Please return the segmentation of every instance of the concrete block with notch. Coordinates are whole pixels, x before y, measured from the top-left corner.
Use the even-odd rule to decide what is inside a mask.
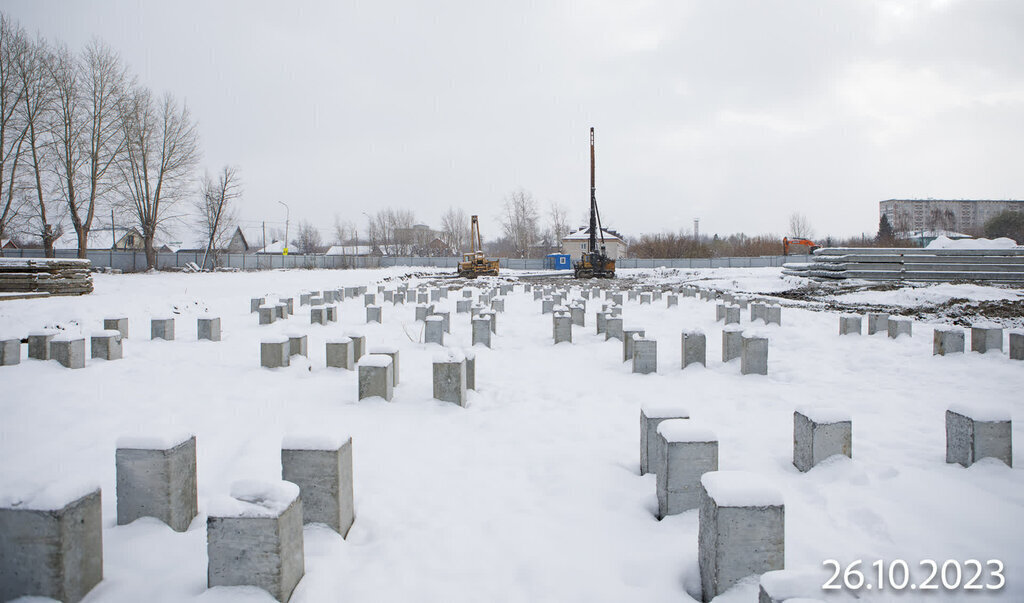
[[[206,340],[218,342],[221,341],[221,319],[217,317],[202,317],[197,319],[197,340]]]
[[[912,320],[908,318],[889,317],[887,323],[888,337],[895,339],[902,335],[912,336]]]
[[[91,334],[90,340],[90,349],[92,358],[100,358],[106,360],[117,360],[123,358],[123,339],[120,331],[116,330],[104,330]]]
[[[884,313],[872,312],[867,314],[867,334],[872,335],[879,332],[884,333],[888,333],[888,327],[889,313]]]
[[[860,315],[844,314],[839,317],[839,335],[850,335],[854,334],[859,335],[862,333],[862,319]]]
[[[62,365],[67,368],[75,369],[84,368],[86,355],[85,348],[85,341],[84,337],[66,333],[54,337],[50,342],[50,354],[51,358],[57,361]]]
[[[123,339],[127,339],[129,333],[128,318],[124,317],[118,317],[114,318],[105,318],[103,322],[103,330],[118,330],[121,334]],[[253,310],[254,313],[257,310]]]
[[[965,335],[964,330],[956,327],[938,327],[934,329],[933,340],[933,355],[945,355],[955,353],[963,353],[965,348]]]
[[[661,422],[657,428],[658,444],[659,448],[656,489],[658,502],[658,519],[698,508],[700,502],[701,488],[700,479],[706,473],[718,470],[718,459],[719,447],[717,438],[713,432],[697,425],[688,419],[670,419]]]
[[[802,473],[808,471],[824,460],[836,455],[852,456],[852,420],[847,412],[835,409],[816,407],[800,407],[794,412],[793,463]]]
[[[342,368],[348,370],[354,370],[355,366],[355,362],[353,354],[353,343],[350,337],[342,337],[329,340],[326,344],[326,366],[332,368]]]
[[[648,374],[657,373],[657,341],[654,339],[649,339],[642,337],[635,337],[633,345],[632,372],[639,374]]]
[[[689,419],[689,412],[678,404],[664,403],[645,403],[641,405],[640,420],[640,474],[655,473],[660,465],[660,456],[662,451],[659,447],[659,441],[657,433],[658,425],[663,421],[671,419]]]
[[[766,337],[751,335],[743,335],[741,346],[741,374],[756,374],[767,375],[768,371],[768,354],[769,342]]]
[[[198,512],[197,493],[196,440],[192,434],[177,434],[168,436],[141,437],[135,436],[118,438],[116,451],[117,525],[125,525],[141,517],[155,517],[180,533],[186,531]]]
[[[959,463],[966,468],[983,458],[989,457],[998,459],[1012,467],[1012,424],[1010,412],[1001,408],[974,404],[961,404],[951,405],[946,412],[946,463]]]
[[[476,345],[480,344],[491,348],[491,335],[490,320],[485,317],[474,317],[472,320],[472,345]]]
[[[433,397],[438,400],[454,403],[465,408],[467,404],[466,369],[465,359],[460,352],[450,351],[446,354],[438,355],[433,362]]]
[[[151,320],[151,339],[175,340],[175,323],[174,318],[155,318]]]
[[[700,364],[706,367],[706,335],[701,331],[696,330],[681,333],[681,368],[685,369],[688,366],[692,364]]]
[[[358,363],[358,399],[373,397],[380,397],[388,401],[392,400],[394,383],[392,360],[390,356],[385,355],[367,354]]]
[[[739,326],[733,325],[725,327],[722,332],[722,362],[727,362],[741,357],[743,344],[742,330]]]
[[[282,479],[295,484],[299,487],[302,504],[303,523],[323,523],[338,533],[345,538],[355,520],[352,451],[352,438],[348,436],[313,437],[289,436],[283,439],[281,453]]]
[[[1003,350],[1003,328],[994,326],[975,326],[971,328],[971,351],[975,352],[984,353],[995,350],[1001,353]]]
[[[11,366],[19,364],[21,360],[21,340],[16,338],[10,339],[0,339],[0,366]]]
[[[273,337],[263,339],[260,344],[261,362],[261,366],[267,368],[276,368],[285,367],[290,365],[290,341],[288,337]]]

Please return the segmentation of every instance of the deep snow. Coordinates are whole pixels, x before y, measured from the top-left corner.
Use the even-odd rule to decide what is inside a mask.
[[[374,283],[402,269],[363,271],[279,271],[258,273],[95,275],[96,292],[85,297],[0,301],[0,332],[23,334],[49,326],[99,332],[104,317],[127,315],[131,324],[123,361],[89,360],[82,371],[28,359],[0,370],[0,493],[5,498],[49,484],[95,482],[103,487],[104,579],[86,601],[271,601],[270,595],[253,588],[206,588],[205,518],[212,501],[226,495],[238,479],[279,480],[281,438],[353,435],[356,518],[347,540],[319,525],[305,529],[306,572],[292,601],[682,601],[699,594],[696,511],[656,521],[655,475],[639,476],[639,407],[646,402],[678,402],[720,438],[720,469],[758,473],[783,495],[786,507],[786,566],[829,576],[823,560],[905,559],[920,582],[922,559],[1002,559],[1007,587],[970,600],[1024,601],[1024,478],[1021,471],[987,459],[968,469],[944,463],[944,412],[956,401],[978,401],[1008,409],[1019,421],[1012,432],[1019,443],[1024,363],[988,353],[932,357],[931,326],[916,321],[913,338],[838,336],[838,315],[786,306],[780,327],[757,327],[771,337],[767,376],[740,376],[738,360],[723,365],[714,304],[680,296],[678,308],[626,302],[623,316],[659,342],[658,375],[633,375],[618,343],[594,334],[596,302],[589,302],[585,327],[574,327],[573,344],[552,345],[552,322],[530,294],[509,294],[491,349],[475,347],[477,392],[470,392],[468,409],[431,399],[431,361],[440,348],[419,343],[423,325],[414,321],[414,304],[383,304],[383,324],[366,324],[362,298],[344,302],[338,325],[309,325],[309,307],[298,307],[299,291]],[[181,430],[197,435],[200,515],[185,534],[148,519],[116,527],[114,447],[119,436],[155,436]],[[356,372],[325,368],[325,341],[355,331],[366,334],[367,344],[399,347],[401,378],[392,402],[357,399]],[[792,466],[793,410],[807,404],[839,408],[853,416],[853,459],[835,458],[803,475]],[[692,278],[740,290],[783,290],[793,285],[775,269],[720,269],[699,272],[622,271],[645,282],[672,283]],[[309,357],[277,371],[259,368],[259,340],[295,330],[309,334]],[[287,321],[259,327],[248,298],[271,293],[295,297],[297,314]],[[680,332],[698,327],[707,333],[709,367],[680,368]],[[449,348],[464,349],[470,341],[469,315],[453,312],[458,291],[450,297],[452,333],[444,336]],[[196,341],[195,317],[207,314],[222,317],[223,342]],[[149,341],[149,317],[176,316],[177,341]],[[960,600],[964,592],[906,593],[899,600]],[[752,601],[756,587],[754,581],[720,596],[719,601]]]

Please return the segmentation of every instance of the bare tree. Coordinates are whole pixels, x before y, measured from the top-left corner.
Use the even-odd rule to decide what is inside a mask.
[[[22,55],[28,51],[28,42],[23,30],[0,12],[0,238],[5,238],[13,235],[13,225],[19,214],[18,189],[18,174],[27,131],[20,110],[26,91],[23,81],[18,76],[17,66],[22,62]]]
[[[789,226],[790,236],[797,238],[804,238],[809,239],[814,237],[814,231],[811,227],[809,221],[806,216],[797,212],[793,212],[789,218]]]
[[[136,86],[123,105],[121,121],[125,137],[125,153],[118,165],[124,183],[123,192],[126,208],[140,229],[143,237],[148,269],[156,269],[155,234],[170,217],[167,210],[187,194],[193,170],[200,156],[197,128],[186,105],[179,106],[171,94],[166,94],[157,106],[149,89]]]
[[[509,240],[517,257],[528,257],[534,244],[539,237],[538,232],[538,215],[536,203],[530,192],[520,188],[506,196],[503,207],[503,213],[501,223],[504,234]]]
[[[208,256],[213,250],[215,266],[217,252],[227,246],[237,221],[237,213],[236,200],[242,196],[241,183],[237,167],[224,166],[214,181],[209,174],[204,176],[200,197],[195,202],[197,213],[197,224],[207,243],[202,266],[205,270]]]
[[[347,220],[341,220],[339,216],[335,215],[334,223],[335,235],[335,240],[338,245],[353,245],[358,243],[358,230],[354,222]]]
[[[313,224],[303,219],[298,226],[295,242],[304,254],[314,253],[318,253],[322,252],[322,242],[320,233]]]
[[[552,240],[551,245],[561,251],[562,240],[569,231],[567,212],[565,208],[559,204],[552,201],[549,207],[549,216],[550,222],[549,224],[550,236]]]
[[[469,245],[470,231],[470,220],[465,211],[460,208],[449,207],[443,215],[441,219],[441,226],[442,236],[446,245],[457,253],[461,252]]]
[[[53,167],[56,177],[56,191],[66,209],[78,239],[78,257],[85,258],[92,223],[101,202],[109,198],[117,181],[113,167],[124,148],[124,132],[120,122],[120,113],[128,75],[115,52],[98,40],[87,45],[80,58],[73,55],[64,47],[57,49],[49,68],[55,91],[55,114],[52,126]]]

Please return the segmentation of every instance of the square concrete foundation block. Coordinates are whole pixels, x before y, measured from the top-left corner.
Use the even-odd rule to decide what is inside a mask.
[[[376,295],[372,293],[367,293],[363,296],[364,306],[376,305]]]
[[[278,303],[279,305],[283,304],[285,308],[285,317],[289,316],[294,315],[294,298],[286,298],[280,299]]]
[[[637,300],[638,294],[639,293],[635,290],[631,290],[627,291],[627,297],[629,301],[633,301]]]
[[[699,364],[706,367],[706,335],[701,331],[691,331],[681,333],[681,368],[685,369],[688,366],[692,364]]]
[[[1001,353],[1003,350],[1003,329],[999,327],[971,327],[971,351],[982,353],[995,350]]]
[[[722,321],[725,317],[725,312],[726,306],[723,302],[716,305],[716,321]]]
[[[420,321],[425,321],[427,317],[431,315],[434,307],[426,305],[420,304],[415,307],[415,320]]]
[[[438,400],[454,403],[465,408],[467,404],[466,371],[465,360],[461,355],[453,353],[444,357],[435,358],[433,364],[433,397]]]
[[[586,311],[584,307],[580,306],[574,306],[570,308],[570,312],[572,323],[575,326],[585,327],[585,319]]]
[[[546,298],[542,300],[542,314],[548,314],[552,313],[554,308],[556,304],[553,298]]]
[[[480,344],[491,348],[491,339],[490,320],[486,318],[472,318],[472,345],[476,345]]]
[[[553,339],[555,344],[564,343],[572,343],[572,323],[571,316],[567,313],[555,313],[553,319]]]
[[[542,300],[542,299],[544,295],[543,291],[540,289],[534,289],[533,292],[533,297],[534,301],[538,300]]]
[[[318,295],[313,295],[310,299],[310,306],[321,306],[325,304],[325,300],[322,296]]]
[[[724,320],[725,324],[740,324],[740,307],[736,305],[727,305],[724,309]]]
[[[197,340],[221,341],[221,318],[197,318]]]
[[[778,305],[768,305],[765,309],[765,320],[766,324],[770,324],[781,325],[781,314],[782,308]]]
[[[250,298],[250,312],[253,313],[257,312],[260,307],[265,303],[265,299],[261,297],[259,298]],[[303,304],[304,305],[308,304],[308,296]]]
[[[116,330],[104,330],[91,335],[90,341],[91,355],[92,358],[100,358],[106,360],[115,360],[122,359],[123,355],[123,342],[121,332]]]
[[[633,345],[632,372],[639,374],[650,374],[657,373],[657,341],[653,339],[641,338],[636,338]]]
[[[394,296],[395,292],[393,291],[387,290],[383,292],[383,298],[385,302],[394,302]]]
[[[945,355],[955,353],[963,353],[965,348],[965,334],[962,329],[953,327],[943,327],[934,329],[933,340],[933,355]]]
[[[366,306],[366,323],[382,323],[382,307],[374,305]]]
[[[283,439],[281,455],[282,479],[295,484],[299,487],[304,523],[322,523],[336,531],[344,538],[355,520],[353,486],[352,437],[331,438],[301,437],[294,436]]]
[[[655,473],[660,465],[659,458],[663,451],[659,447],[659,439],[657,433],[658,425],[663,421],[671,419],[689,419],[689,412],[685,409],[678,405],[659,403],[646,403],[641,406],[640,425],[640,474]]]
[[[304,334],[291,334],[287,335],[289,343],[289,356],[300,355],[298,356],[308,357],[308,336]]]
[[[729,589],[742,579],[769,571],[783,569],[785,557],[785,513],[781,493],[757,474],[729,471],[716,471],[703,474],[701,480],[702,488],[699,512],[698,547],[698,562],[701,580],[702,601],[707,602]]]
[[[276,313],[274,307],[262,306],[258,310],[259,325],[266,325],[271,324],[276,321]]]
[[[368,354],[361,359],[358,366],[358,399],[373,397],[381,397],[389,402],[393,396],[393,369],[391,356]]]
[[[807,407],[801,407],[794,412],[793,465],[802,472],[808,471],[821,462],[835,455],[842,455],[852,458],[852,420],[847,413],[835,409]]]
[[[249,585],[264,589],[280,602],[287,602],[304,573],[303,526],[303,507],[298,486],[289,482],[236,482],[231,489],[231,496],[212,501],[207,524],[208,587]]]
[[[606,321],[610,314],[606,312],[597,312],[595,324],[596,328],[596,334],[601,334],[605,333],[606,329]]]
[[[417,293],[416,300],[418,304],[428,304],[430,300],[429,299],[429,293]]]
[[[612,339],[617,339],[624,342],[623,323],[623,319],[619,316],[614,316],[612,317],[608,317],[605,322],[605,329],[606,341]]]
[[[650,305],[652,301],[653,297],[651,293],[640,293],[640,305]]]
[[[276,368],[285,367],[290,365],[290,342],[288,337],[281,337],[279,338],[270,338],[262,340],[260,344],[261,358],[261,366],[268,368]]]
[[[475,359],[476,361],[475,352],[470,351],[465,352],[467,389],[476,391],[475,382]]]
[[[666,307],[669,308],[674,306],[678,306],[678,296],[673,294],[666,296]]]
[[[181,436],[144,438],[140,437],[125,437],[118,440],[116,453],[117,515],[117,525],[125,525],[141,517],[154,517],[164,522],[174,530],[180,532],[186,531],[197,514],[196,438],[190,434]]]
[[[326,366],[333,368],[341,368],[349,370],[354,370],[355,364],[352,346],[352,340],[347,337],[343,337],[326,342]]]
[[[436,316],[428,316],[425,321],[424,332],[424,343],[431,344],[444,345],[444,331],[443,318]]]
[[[300,306],[305,306],[310,305],[311,299],[313,295],[307,291],[306,293],[300,293]]]
[[[657,429],[658,443],[660,450],[658,458],[657,479],[658,519],[700,507],[701,481],[702,474],[718,470],[718,440],[714,433],[707,429],[694,425],[689,419],[670,419],[660,423]]]
[[[731,325],[724,328],[722,332],[722,362],[728,362],[737,358],[740,358],[742,354],[743,340],[741,327]]]
[[[28,357],[33,359],[42,360],[48,360],[51,358],[50,353],[50,343],[58,332],[43,331],[37,332],[30,333],[28,337]]]
[[[750,336],[742,336],[741,363],[741,374],[756,374],[767,375],[768,371],[768,364],[767,366],[769,341],[766,337]]]
[[[1011,332],[1009,335],[1009,357],[1013,360],[1024,360],[1024,332]]]
[[[312,306],[310,310],[310,324],[318,324],[323,325],[327,324],[326,313],[326,308],[323,306]]]
[[[273,306],[276,319],[282,320],[288,318],[287,305],[280,303]]]
[[[151,339],[175,340],[175,322],[173,318],[155,318],[151,320]]]
[[[889,313],[868,313],[867,318],[867,334],[872,335],[879,332],[886,333],[888,330]]]
[[[54,338],[50,343],[50,354],[52,359],[56,360],[62,365],[67,368],[75,369],[84,368],[86,355],[85,348],[85,341],[84,337],[77,337],[69,335],[62,335]]]
[[[463,289],[462,292],[462,297],[465,298],[472,298],[473,294],[472,290],[468,289]]]
[[[472,305],[472,301],[467,299],[462,300],[456,300],[456,313],[469,313]]]
[[[751,322],[759,319],[766,322],[766,311],[767,305],[763,303],[758,302],[750,304],[750,318]]]
[[[324,306],[324,318],[327,323],[334,322],[338,322],[339,311],[337,306],[332,305]]]
[[[634,336],[645,337],[645,330],[633,327],[623,327],[623,337],[622,341],[623,345],[623,356],[622,361],[625,362],[633,358]]]
[[[7,601],[24,596],[47,597],[66,602],[79,602],[103,577],[101,493],[98,488],[65,488],[61,485],[47,488],[34,496],[21,497],[8,491],[0,495],[0,600]]]
[[[117,318],[106,318],[103,322],[103,330],[118,330],[121,334],[122,338],[127,339],[129,331],[128,324],[128,319],[123,317]]]
[[[442,318],[443,327],[444,333],[451,333],[450,324],[450,312],[447,311],[443,312],[435,312],[431,316],[438,316]]]
[[[358,363],[367,351],[366,336],[353,332],[347,335],[352,342],[353,360]]]
[[[393,386],[397,386],[400,381],[400,367],[399,363],[400,357],[399,348],[392,346],[374,346],[369,349],[368,354],[379,354],[391,357],[392,361]]]
[[[951,406],[946,413],[946,463],[959,463],[966,468],[984,457],[992,457],[1000,460],[1012,467],[1012,425],[1010,413],[1002,409],[973,405],[960,404]]]
[[[860,335],[862,331],[862,317],[855,315],[841,315],[839,318],[839,335],[851,335],[853,334]]]
[[[21,359],[21,343],[20,339],[4,339],[0,341],[0,366],[11,366],[19,364]]]
[[[908,318],[889,318],[887,321],[888,336],[894,339],[902,335],[912,336],[912,320]]]

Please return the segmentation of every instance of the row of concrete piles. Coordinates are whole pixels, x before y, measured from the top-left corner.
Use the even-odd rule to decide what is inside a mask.
[[[979,325],[970,327],[970,348],[971,352],[1001,354],[1004,350],[1004,329],[996,325]],[[883,332],[893,339],[903,336],[912,337],[912,322],[910,318],[893,317],[886,313],[867,313],[867,335]],[[966,334],[965,329],[953,326],[939,326],[933,330],[933,355],[943,355],[966,352]],[[839,317],[839,332],[841,336],[863,334],[864,317],[856,314],[844,314]],[[1010,331],[1008,335],[1009,359],[1024,360],[1024,331]]]
[[[281,482],[235,482],[229,494],[210,500],[207,521],[207,587],[249,585],[264,589],[281,602],[287,601],[304,573],[303,526],[310,523],[324,524],[345,538],[355,520],[351,437],[287,437],[281,445]],[[49,597],[67,602],[81,601],[102,579],[102,513],[100,488],[67,488],[16,495],[6,494],[0,507],[0,601],[26,596]],[[196,438],[190,434],[146,438],[132,437],[119,439],[115,455],[117,525],[124,525],[143,517],[154,517],[178,532],[186,532],[198,514]]]
[[[20,364],[22,357],[22,344],[27,345],[27,358],[39,360],[54,360],[66,368],[78,369],[86,366],[86,336],[56,329],[46,329],[29,333],[24,340],[20,338],[0,339],[0,366],[11,366]],[[91,359],[118,360],[123,358],[123,345],[128,336],[128,319],[123,317],[103,319],[103,329],[89,334]],[[198,317],[197,322],[197,340],[221,341],[221,319],[214,317]],[[171,317],[151,318],[151,340],[175,340],[175,319]]]
[[[709,601],[750,575],[782,570],[784,566],[784,507],[781,495],[774,489],[750,485],[758,478],[745,473],[719,471],[719,442],[713,431],[691,421],[688,410],[676,405],[648,404],[640,409],[640,474],[655,473],[659,519],[694,509],[699,509],[698,555],[701,579],[702,601]],[[967,467],[984,458],[994,458],[1012,467],[1012,425],[1009,413],[1004,410],[972,405],[953,405],[946,412],[946,462]],[[803,473],[828,459],[839,456],[852,457],[852,417],[839,409],[804,406],[793,412],[793,465]],[[770,596],[778,577],[761,584],[762,597]]]

